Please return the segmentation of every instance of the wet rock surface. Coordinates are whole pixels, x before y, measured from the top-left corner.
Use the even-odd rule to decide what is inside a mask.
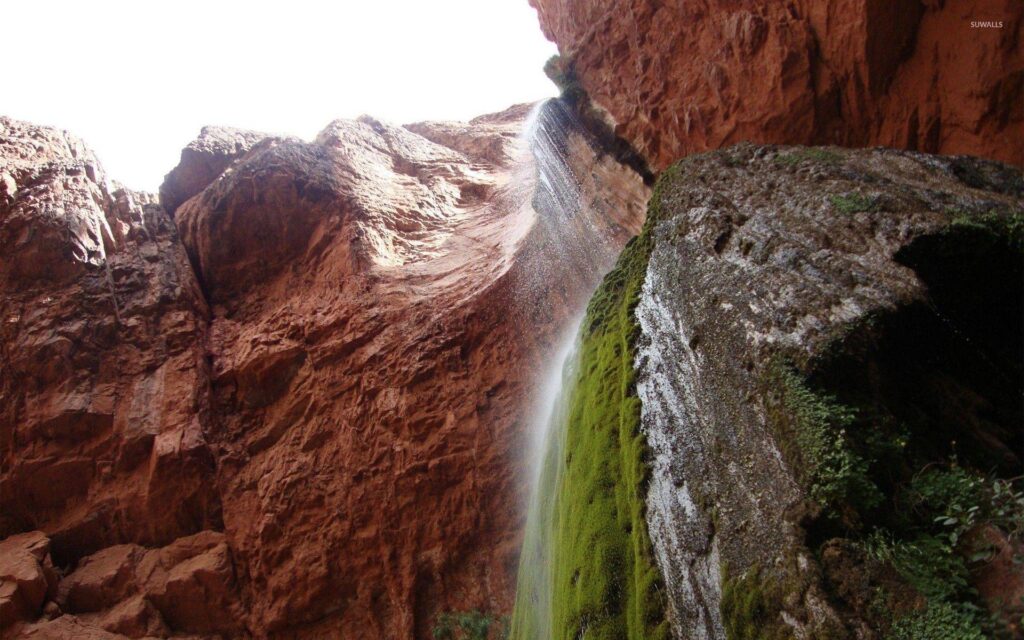
[[[746,141],[794,144],[878,145],[947,154],[966,153],[1024,165],[1024,151],[1011,141],[1024,139],[1024,117],[1017,106],[1024,90],[1024,61],[1019,43],[1024,22],[1024,8],[1015,0],[972,0],[966,3],[875,0],[859,3],[820,3],[813,0],[781,3],[703,1],[667,4],[646,0],[612,3],[596,0],[531,0],[546,36],[559,45],[566,88],[583,90],[616,122],[616,132],[631,143],[657,172],[684,155]],[[978,21],[1001,21],[1002,28],[974,28]]]

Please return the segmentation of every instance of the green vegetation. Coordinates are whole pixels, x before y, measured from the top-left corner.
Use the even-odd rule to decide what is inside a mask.
[[[969,581],[971,567],[989,560],[994,550],[968,535],[982,526],[995,527],[1016,540],[1024,531],[1024,491],[1018,490],[1010,481],[986,477],[969,471],[952,461],[946,468],[930,467],[918,473],[902,491],[901,500],[910,509],[907,517],[890,525],[897,531],[875,530],[865,541],[865,547],[872,556],[889,564],[929,602],[927,610],[910,614],[900,619],[894,627],[892,638],[914,640],[936,637],[963,638],[984,637],[983,631],[997,637],[1002,631],[999,621],[985,614]]]
[[[784,593],[778,582],[763,575],[761,568],[756,566],[738,576],[730,575],[727,566],[722,572],[721,610],[723,623],[729,640],[787,640],[791,635],[790,630],[779,618],[779,612],[783,604]]]
[[[849,214],[860,212],[872,211],[877,204],[876,199],[857,193],[842,194],[844,195],[835,194],[830,196],[830,201],[835,208],[842,213]]]
[[[779,613],[787,606],[791,608],[799,605],[813,580],[812,575],[801,568],[801,563],[794,554],[789,554],[783,560],[770,567],[755,565],[739,575],[733,575],[727,565],[722,566],[722,585],[720,610],[727,637],[731,640],[793,640],[794,630]],[[805,640],[834,640],[847,637],[838,620],[822,619],[804,628]]]
[[[434,640],[488,640],[492,628],[498,620],[492,615],[475,610],[457,612],[446,612],[438,615],[432,633]],[[508,623],[507,618],[502,618],[502,630],[497,637],[505,639],[508,635],[507,627]]]
[[[922,456],[921,442],[928,434],[911,435],[901,426],[885,422],[871,406],[851,406],[814,387],[793,366],[780,359],[773,362],[768,380],[770,420],[786,461],[821,510],[820,521],[836,523],[818,532],[819,539],[840,534],[858,541],[871,557],[891,567],[928,605],[895,618],[887,609],[872,615],[889,640],[968,639],[1005,636],[1005,626],[999,615],[990,615],[970,583],[971,570],[992,558],[993,549],[978,541],[985,539],[971,533],[993,527],[1012,540],[1024,536],[1024,493],[1017,480],[998,479],[964,467],[954,459],[940,464]],[[731,640],[752,637],[750,629],[771,629],[784,596],[756,569],[736,578],[723,578],[722,616]],[[868,530],[865,521],[876,525]]]
[[[541,495],[552,495],[550,509],[540,509],[541,529],[550,532],[550,576],[534,563],[536,550],[528,548],[521,566],[511,637],[529,640],[540,637],[562,640],[662,639],[670,636],[661,586],[645,521],[646,443],[639,430],[640,404],[634,389],[634,344],[639,332],[633,312],[643,283],[651,246],[650,227],[657,215],[660,190],[656,188],[644,233],[631,241],[590,302],[580,336],[578,368],[566,409],[564,444],[556,460],[547,462],[542,474]],[[550,629],[536,618],[544,614],[543,594],[550,593]],[[538,580],[551,580],[550,592],[537,586]]]
[[[959,366],[967,356],[943,354],[949,317],[973,332],[953,312],[943,316],[942,334],[917,339],[914,332],[937,331],[920,325],[921,309],[882,312],[836,332],[835,339],[812,357],[791,353],[772,362],[761,381],[769,423],[785,461],[807,493],[807,508],[797,510],[810,552],[829,552],[834,563],[821,568],[865,578],[861,581],[829,582],[845,574],[825,575],[820,585],[887,640],[973,639],[1002,636],[1000,615],[989,615],[981,596],[971,587],[972,572],[994,555],[977,532],[994,529],[1014,543],[1024,535],[1024,494],[1020,480],[1000,479],[978,471],[991,469],[983,455],[950,459],[975,425],[950,423],[957,414],[937,411],[931,406],[941,395],[943,409],[959,394],[970,400],[992,388]],[[578,366],[564,412],[564,442],[542,470],[542,529],[548,533],[542,554],[551,559],[550,570],[536,568],[537,550],[524,549],[511,637],[522,639],[668,638],[662,594],[644,519],[645,443],[639,431],[639,403],[633,388],[634,345],[639,331],[633,314],[653,243],[651,229],[662,220],[662,199],[681,167],[677,164],[661,173],[642,234],[631,242],[592,299],[581,331]],[[721,614],[729,639],[792,637],[779,612],[798,613],[811,575],[788,560],[780,565],[748,567],[737,574],[722,568]],[[988,214],[952,214],[948,230],[933,236],[949,244],[971,243],[966,253],[989,256],[988,246],[1024,252],[1024,215],[1002,210]],[[844,213],[872,211],[881,199],[848,192],[830,197],[831,206]],[[809,161],[835,164],[843,157],[825,149],[796,150],[774,160],[787,166]],[[962,296],[961,281],[947,281],[947,292],[924,277],[941,312],[955,296]],[[922,241],[911,267],[922,273],[945,249]],[[808,630],[809,638],[848,638],[838,621],[817,621],[829,628]],[[550,629],[531,614],[550,600]],[[734,152],[720,156],[728,166],[748,161]],[[948,274],[940,270],[927,273],[940,279]],[[685,220],[678,222],[676,233],[684,233]]]
[[[801,148],[791,152],[776,156],[773,160],[776,164],[792,166],[805,162],[810,162],[837,165],[842,162],[842,156],[834,151],[822,148]]]
[[[555,638],[621,639],[669,637],[657,571],[645,522],[644,490],[646,483],[645,442],[639,431],[640,403],[633,390],[634,341],[638,332],[633,312],[644,277],[650,242],[646,235],[631,241],[615,270],[608,275],[589,307],[582,338],[579,376],[573,389],[566,434],[564,462],[555,519],[557,555],[555,559],[553,617]]]
[[[923,610],[904,616],[896,622],[887,636],[887,640],[982,640],[986,637],[970,618],[949,604],[941,603],[939,604],[930,604]]]
[[[958,209],[950,212],[953,217],[950,225],[947,229],[947,233],[955,233],[968,229],[978,232],[987,236],[992,240],[1004,242],[1019,253],[1024,254],[1024,212],[1010,213],[1004,216],[997,211],[992,211],[979,215],[971,215]]]
[[[548,59],[543,68],[544,72],[560,90],[562,98],[572,103],[584,98],[586,94],[579,82],[571,63],[556,53]]]
[[[832,514],[840,514],[843,506],[850,504],[862,509],[870,509],[882,501],[881,491],[869,477],[867,461],[853,450],[849,441],[848,429],[852,426],[855,416],[852,409],[837,402],[833,397],[810,389],[799,374],[781,360],[776,360],[771,367],[769,385],[780,394],[781,405],[772,417],[776,430],[777,439],[790,466],[808,489],[810,496]]]

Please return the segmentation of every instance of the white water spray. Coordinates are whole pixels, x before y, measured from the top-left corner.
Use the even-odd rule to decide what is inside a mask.
[[[573,114],[560,101],[551,100],[534,107],[524,129],[523,140],[531,155],[535,184],[532,206],[536,212],[537,250],[525,286],[560,288],[565,306],[569,307],[572,319],[540,373],[534,411],[530,424],[529,478],[531,483],[527,522],[520,562],[518,598],[529,598],[528,606],[517,606],[512,630],[517,636],[545,640],[551,637],[553,559],[551,553],[556,490],[559,480],[571,392],[577,373],[578,356],[576,347],[586,304],[604,275],[611,267],[620,247],[614,236],[613,224],[588,201],[576,169],[572,166],[573,154],[587,148],[587,136]]]

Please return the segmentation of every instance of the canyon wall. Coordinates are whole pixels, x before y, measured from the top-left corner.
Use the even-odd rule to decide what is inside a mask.
[[[1017,477],[1024,461],[1022,326],[1024,319],[1024,177],[1018,169],[995,162],[884,149],[853,150],[745,145],[687,157],[661,173],[642,233],[630,243],[591,301],[580,335],[579,360],[565,400],[564,445],[539,493],[552,498],[551,603],[537,605],[530,581],[520,581],[512,637],[529,639],[534,619],[551,628],[551,638],[816,638],[901,639],[1019,637],[1024,577],[1013,562],[1023,551],[1024,491]]]
[[[1020,575],[974,597],[957,585],[957,572],[976,586],[1007,570],[1006,559],[970,560],[974,542],[923,552],[935,540],[949,541],[950,529],[934,520],[959,509],[947,495],[931,495],[927,482],[999,482],[1022,468],[1024,371],[1019,331],[1024,312],[1020,283],[1024,261],[1019,226],[1024,219],[1024,182],[1019,171],[995,164],[886,150],[849,152],[742,146],[674,165],[663,178],[648,230],[651,246],[637,308],[636,376],[642,423],[653,453],[647,518],[668,594],[668,612],[680,637],[737,638],[753,627],[770,637],[930,637],[901,631],[945,607],[977,605],[1015,626],[1020,607],[1006,596],[1024,587]],[[1019,532],[995,516],[997,499],[979,490],[976,522],[956,524],[972,535],[989,526],[1001,549],[1020,548]],[[928,631],[935,637],[967,637],[986,620],[964,614],[953,626]]]
[[[947,154],[970,154],[1024,165],[1024,46],[1024,6],[1016,0],[923,1],[919,0],[788,1],[774,2],[699,0],[695,2],[639,0],[612,3],[599,0],[529,0],[537,10],[544,33],[557,44],[561,55],[551,73],[565,89],[584,91],[615,122],[615,128],[658,172],[682,156],[743,141],[795,144],[877,145]],[[973,28],[972,22],[1000,23],[999,28]]]
[[[648,192],[639,176],[602,153],[556,102],[531,117],[529,104],[464,123],[427,123],[398,127],[367,118],[332,123],[312,142],[211,127],[187,147],[156,198],[112,184],[82,142],[65,132],[0,119],[0,212],[3,374],[0,378],[0,514],[0,611],[5,637],[120,637],[124,636],[428,638],[439,613],[477,609],[496,618],[511,609],[524,499],[521,475],[531,393],[549,350],[627,238],[638,231]],[[536,172],[522,129],[546,118],[560,132],[554,142],[579,190],[571,219],[560,219]],[[566,222],[577,227],[579,245],[598,247],[582,259],[559,248]]]
[[[545,33],[560,49],[545,69],[586,122],[605,137],[621,136],[620,156],[659,174],[644,227],[591,300],[563,404],[561,448],[551,450],[543,479],[547,549],[523,551],[548,563],[521,571],[512,634],[516,639],[551,638],[703,638],[901,639],[1019,637],[1024,580],[1013,561],[1024,553],[1024,490],[1018,478],[1024,449],[1022,344],[1024,257],[1024,178],[1015,167],[954,154],[972,154],[1024,165],[1024,58],[1021,46],[1024,4],[1002,0],[951,2],[579,2],[532,0]],[[782,147],[745,143],[815,144],[838,147]],[[896,149],[842,150],[877,145]]]

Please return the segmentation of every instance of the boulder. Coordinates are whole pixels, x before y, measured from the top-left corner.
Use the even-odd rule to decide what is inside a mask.
[[[57,576],[49,555],[50,541],[42,532],[35,531],[8,537],[0,542],[0,629],[21,620],[33,620],[41,614],[45,602],[56,595]]]

